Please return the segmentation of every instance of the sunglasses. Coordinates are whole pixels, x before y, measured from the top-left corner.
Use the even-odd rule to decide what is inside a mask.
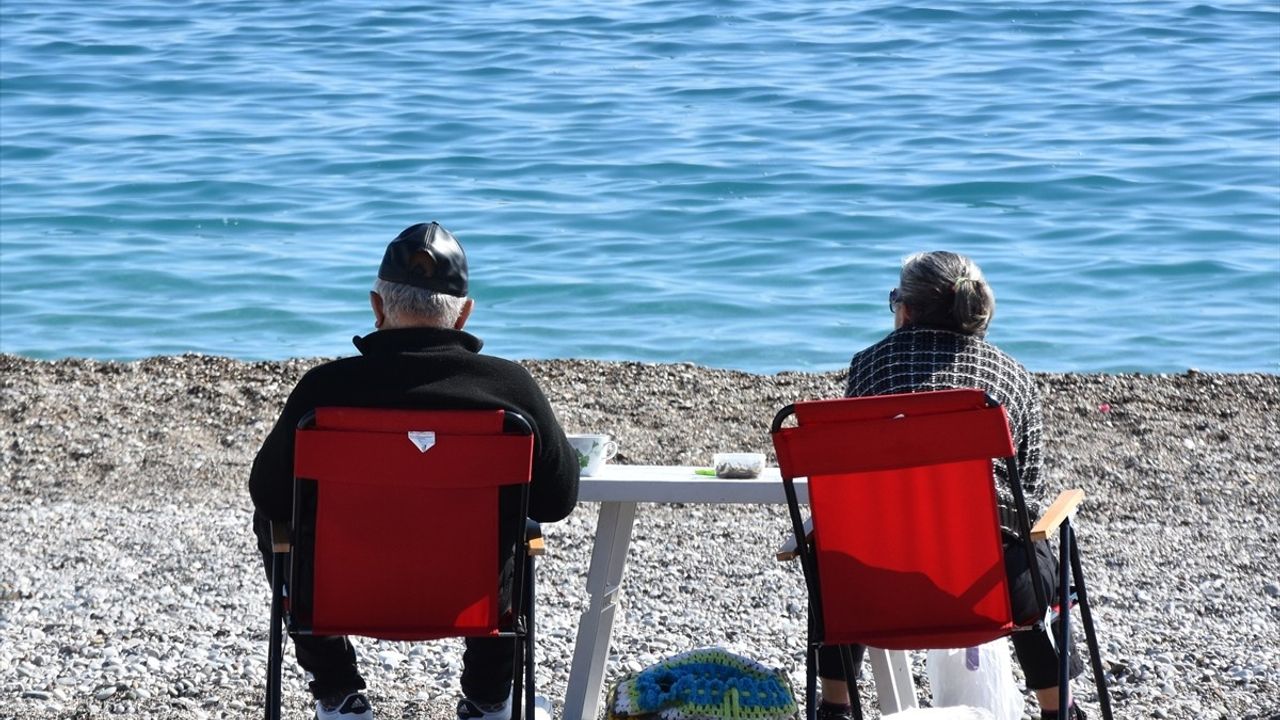
[[[896,313],[898,308],[902,302],[901,295],[898,288],[894,288],[889,293],[889,306],[891,313]]]

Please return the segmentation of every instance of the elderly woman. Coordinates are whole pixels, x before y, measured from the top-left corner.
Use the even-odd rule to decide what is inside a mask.
[[[977,265],[966,257],[946,251],[913,254],[903,262],[898,288],[890,291],[889,306],[894,315],[895,331],[852,357],[845,394],[850,397],[960,388],[982,388],[1005,407],[1016,445],[1021,478],[1030,512],[1036,516],[1044,500],[1041,481],[1042,413],[1036,386],[1026,368],[983,338],[996,309],[993,293]],[[1014,615],[1020,621],[1038,618],[1044,610],[1037,607],[1027,560],[1018,536],[1015,506],[1003,463],[996,463],[999,514],[1006,539],[1005,551]],[[1026,631],[1013,634],[1014,648],[1030,689],[1036,693],[1045,720],[1058,718],[1057,653],[1046,632]],[[848,691],[843,678],[838,648],[826,647],[818,655],[823,701],[818,714],[819,720],[839,720],[851,717]],[[1047,592],[1056,593],[1056,560],[1046,541],[1037,545],[1038,563]],[[860,664],[864,648],[853,646],[855,662]],[[1078,658],[1073,658],[1072,676],[1080,673]],[[1084,717],[1078,708],[1072,708],[1076,718]]]

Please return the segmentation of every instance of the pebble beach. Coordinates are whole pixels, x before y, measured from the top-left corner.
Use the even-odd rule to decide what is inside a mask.
[[[320,359],[250,362],[196,355],[155,357],[133,362],[81,360],[40,361],[0,354],[0,631],[0,718],[260,718],[266,667],[268,588],[253,542],[246,480],[253,457],[295,380]],[[1280,716],[1280,375],[1190,372],[1159,375],[1036,374],[1045,407],[1047,483],[1053,489],[1081,487],[1089,495],[1077,525],[1117,718],[1256,719]],[[774,561],[772,552],[790,530],[779,507],[648,505],[639,510],[608,671],[608,683],[672,653],[716,644],[788,671],[797,689],[803,687],[804,593],[799,567]],[[777,408],[798,400],[841,395],[843,372],[756,374],[679,364],[555,360],[524,363],[541,383],[568,432],[610,432],[621,446],[615,463],[708,465],[713,451],[770,451],[767,426]],[[569,519],[546,528],[549,552],[539,568],[538,693],[562,702],[578,619],[587,605],[584,585],[597,507],[584,502]],[[418,644],[362,640],[357,643],[378,718],[452,719],[462,644],[453,642]],[[305,683],[287,645],[284,674],[286,718],[311,717]],[[1092,684],[1082,677],[1073,687],[1091,718],[1098,717]],[[928,699],[923,652],[912,661],[922,701]]]

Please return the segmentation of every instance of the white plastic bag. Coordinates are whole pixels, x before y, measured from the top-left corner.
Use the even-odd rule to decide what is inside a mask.
[[[969,706],[987,709],[999,720],[1020,720],[1023,711],[1024,699],[1013,678],[1008,640],[1001,638],[978,647],[946,650],[929,650],[927,656],[927,673],[932,690],[934,707]]]
[[[994,720],[995,716],[985,709],[966,706],[954,706],[942,708],[913,708],[882,716],[882,720]]]

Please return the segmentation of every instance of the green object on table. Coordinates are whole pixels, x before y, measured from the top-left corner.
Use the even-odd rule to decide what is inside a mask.
[[[715,470],[710,468],[696,468],[694,471],[695,474],[705,476],[710,476],[714,477],[716,474]]]

